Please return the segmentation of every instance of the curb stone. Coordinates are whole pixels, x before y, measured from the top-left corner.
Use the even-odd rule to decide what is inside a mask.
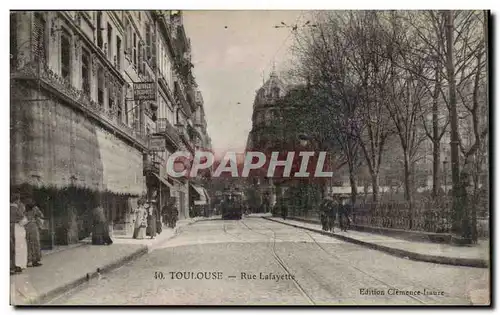
[[[37,297],[28,299],[21,304],[15,305],[17,307],[32,305],[38,305],[43,304],[60,296],[68,291],[73,289],[91,280],[96,278],[105,273],[107,273],[122,266],[127,263],[136,259],[154,250],[154,245],[144,245],[136,251],[115,261],[101,267],[98,267],[95,272],[89,273],[82,276],[77,279],[52,290]],[[199,220],[192,220],[184,225],[176,227],[173,235],[161,242],[166,242],[176,236],[180,228],[196,223]]]
[[[142,256],[148,252],[148,248],[145,245],[140,248],[132,253],[126,256],[122,257],[116,261],[97,268],[95,272],[88,273],[78,278],[47,292],[36,297],[27,299],[21,304],[14,304],[14,306],[19,307],[33,305],[40,305],[48,302],[62,295],[68,291],[73,289],[97,277],[101,274],[109,272],[129,262]]]
[[[261,217],[264,219],[275,222],[314,232],[339,239],[345,241],[377,250],[399,257],[416,261],[430,262],[433,263],[450,265],[471,267],[480,268],[489,268],[489,265],[487,261],[483,259],[460,258],[422,254],[373,243],[363,241],[350,237],[329,232],[302,226],[291,223],[278,221],[271,218]]]

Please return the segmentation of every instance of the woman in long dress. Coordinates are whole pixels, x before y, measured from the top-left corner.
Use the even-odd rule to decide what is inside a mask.
[[[93,211],[92,234],[92,245],[111,245],[113,242],[109,235],[109,227],[104,213],[104,209],[99,204]]]
[[[155,237],[157,232],[156,227],[156,213],[154,205],[150,202],[147,209],[148,213],[147,220],[147,225],[148,223],[146,234],[148,237],[149,235],[152,240]]]
[[[26,231],[26,237],[28,248],[28,262],[34,267],[41,266],[41,254],[40,235],[39,230],[41,227],[43,218],[43,214],[33,201],[27,203],[26,210],[26,217],[28,221],[25,227]]]
[[[144,239],[146,235],[147,219],[147,212],[144,206],[144,199],[140,198],[137,203],[138,207],[135,212],[136,217],[135,218],[135,225],[133,238],[138,239]]]
[[[28,222],[25,216],[21,207],[18,204],[14,203],[11,206],[11,212],[13,212],[17,215],[15,216],[14,231],[14,250],[15,248],[14,258],[15,272],[21,272],[22,270],[27,268],[28,258],[28,252],[25,226]]]

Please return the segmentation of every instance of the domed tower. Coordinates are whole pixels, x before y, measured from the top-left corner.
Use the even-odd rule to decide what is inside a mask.
[[[257,90],[253,105],[252,124],[252,129],[248,137],[247,146],[247,150],[255,150],[264,151],[271,148],[276,136],[276,132],[281,128],[276,128],[280,121],[283,113],[281,105],[278,101],[286,95],[287,91],[286,85],[282,82],[274,71],[270,75],[269,79]]]

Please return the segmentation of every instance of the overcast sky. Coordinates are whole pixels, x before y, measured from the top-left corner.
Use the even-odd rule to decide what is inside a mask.
[[[184,11],[184,24],[187,35],[191,40],[192,52],[192,61],[194,65],[194,74],[204,99],[209,134],[212,139],[213,148],[217,151],[236,151],[241,152],[245,147],[248,133],[251,128],[252,108],[256,90],[262,85],[262,74],[265,70],[266,81],[273,66],[272,60],[275,55],[276,68],[278,72],[283,70],[290,55],[289,48],[293,41],[290,30],[286,28],[277,29],[273,27],[283,22],[291,25],[307,19],[307,12],[295,11]]]

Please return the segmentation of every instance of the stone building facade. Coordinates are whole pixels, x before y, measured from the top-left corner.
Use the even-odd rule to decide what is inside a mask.
[[[257,90],[253,105],[252,124],[252,128],[248,136],[246,148],[247,151],[255,151],[266,152],[271,151],[276,148],[276,142],[285,142],[285,129],[281,125],[282,119],[285,114],[286,109],[280,101],[286,94],[288,89],[286,85],[280,80],[276,73],[272,72],[268,80]],[[250,177],[250,188],[247,194],[249,198],[250,207],[255,211],[269,211],[276,203],[276,186],[272,178],[268,178],[265,174],[257,174]]]
[[[150,201],[161,203],[160,196],[176,196],[181,218],[189,217],[189,184],[187,178],[176,181],[167,177],[164,167],[167,156],[176,150],[191,147],[197,140],[196,135],[184,139],[193,112],[182,112],[183,107],[199,108],[195,98],[188,95],[196,95],[196,85],[191,70],[183,71],[190,57],[181,50],[190,45],[182,26],[182,12],[164,11],[25,11],[11,13],[11,189],[20,188],[24,192],[30,192],[44,212],[48,225],[42,235],[45,244],[68,244],[86,236],[85,227],[88,213],[93,204],[88,200],[96,200],[104,206],[112,230],[116,233],[131,233],[131,214],[140,195],[147,195]],[[152,91],[157,95],[152,99],[138,101],[134,94],[136,83],[151,83]],[[162,151],[151,150],[150,139],[161,135],[168,141]],[[209,138],[205,133],[197,138]]]

